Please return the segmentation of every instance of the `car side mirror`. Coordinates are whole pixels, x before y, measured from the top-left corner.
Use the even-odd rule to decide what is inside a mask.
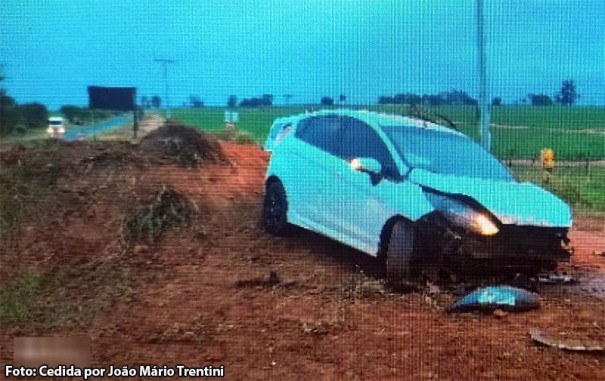
[[[383,178],[382,169],[382,165],[376,160],[372,158],[354,158],[350,163],[352,170],[354,170],[367,173],[370,177],[372,185],[377,185]]]
[[[355,170],[363,172],[379,174],[382,172],[382,167],[380,163],[376,159],[370,158],[356,158],[351,160],[350,164],[352,170]]]

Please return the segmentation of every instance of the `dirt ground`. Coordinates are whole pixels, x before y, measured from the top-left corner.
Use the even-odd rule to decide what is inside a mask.
[[[3,243],[0,282],[4,287],[30,271],[47,275],[51,280],[32,297],[29,313],[21,322],[0,326],[0,364],[12,363],[12,338],[19,336],[55,336],[84,335],[91,338],[93,362],[97,366],[153,364],[159,365],[224,366],[226,379],[275,380],[306,379],[419,379],[434,380],[505,379],[605,379],[605,355],[568,351],[536,345],[528,334],[533,327],[559,339],[582,339],[605,344],[605,257],[597,254],[605,249],[605,230],[601,219],[580,219],[571,234],[576,255],[561,270],[575,275],[580,282],[570,286],[541,286],[542,307],[531,312],[494,314],[447,314],[442,310],[457,298],[451,291],[432,287],[409,293],[397,293],[385,287],[376,263],[371,258],[313,233],[297,229],[287,238],[270,237],[259,225],[264,176],[269,156],[257,147],[221,143],[220,148],[227,160],[208,160],[188,167],[159,152],[151,156],[130,143],[102,142],[76,142],[27,148],[1,147],[3,171],[29,165],[40,165],[31,189],[26,189],[16,237]],[[189,220],[168,226],[156,239],[128,230],[131,218],[151,209],[165,188],[173,190],[190,204]]]

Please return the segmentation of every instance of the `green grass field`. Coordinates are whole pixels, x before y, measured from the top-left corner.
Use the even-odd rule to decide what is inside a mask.
[[[542,170],[538,166],[514,165],[511,168],[522,181],[529,181],[548,189],[566,201],[575,211],[598,212],[605,212],[605,166],[589,166],[588,172],[584,166],[578,166],[556,167],[553,172],[552,176],[548,182],[544,182],[542,176]]]
[[[492,131],[493,151],[499,158],[520,158],[527,159],[536,158],[541,148],[550,148],[555,151],[557,158],[562,159],[575,160],[588,158],[593,160],[605,158],[605,107],[587,106],[565,107],[501,106],[492,108],[491,122],[493,126]],[[474,107],[456,106],[434,107],[435,111],[458,123],[463,132],[479,141],[478,116]]]
[[[584,106],[564,107],[500,106],[492,108],[492,129],[493,151],[495,155],[501,158],[532,159],[538,157],[540,149],[549,148],[554,150],[558,160],[579,160],[583,159],[600,160],[605,159],[605,108],[596,106]],[[250,134],[253,139],[260,143],[265,140],[273,120],[278,117],[304,112],[305,108],[300,105],[290,107],[271,107],[263,109],[238,109],[240,120],[236,127]],[[178,109],[173,111],[172,117],[186,123],[208,131],[219,131],[224,129],[224,108],[214,108],[209,107],[197,109]],[[432,112],[442,115],[455,122],[461,131],[479,141],[478,115],[475,108],[468,106],[441,106],[429,108]],[[404,106],[376,106],[364,107],[355,107],[396,114],[406,114],[407,110]]]
[[[274,119],[279,117],[302,113],[306,110],[301,106],[299,107],[270,107],[262,109],[254,109],[242,108],[236,109],[239,113],[240,122],[237,124],[237,128],[246,132],[256,141],[260,143],[264,143]],[[217,132],[225,129],[224,115],[225,109],[223,108],[205,107],[207,108],[189,109],[178,109],[172,111],[172,118],[180,120],[185,123],[207,131],[212,131]]]

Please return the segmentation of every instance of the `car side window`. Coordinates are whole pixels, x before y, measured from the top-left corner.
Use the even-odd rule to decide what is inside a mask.
[[[282,131],[284,124],[282,123],[275,123],[272,127],[270,132],[270,136],[273,141],[281,130]]]
[[[399,175],[396,165],[388,149],[380,137],[378,133],[365,123],[354,118],[346,117],[342,117],[342,123],[343,130],[341,145],[339,149],[339,156],[348,161],[354,158],[358,158],[363,157],[376,159],[381,165],[386,176],[398,179]]]
[[[335,115],[312,117],[300,122],[296,132],[296,137],[306,142],[331,154],[338,156],[336,152],[338,148],[341,134],[341,118]]]

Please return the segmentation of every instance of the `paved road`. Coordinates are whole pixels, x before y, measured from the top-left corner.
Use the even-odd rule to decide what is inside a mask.
[[[68,129],[64,136],[64,139],[70,141],[77,140],[80,135],[84,135],[86,137],[91,137],[96,134],[109,131],[120,127],[124,125],[132,122],[132,115],[125,114],[105,120],[105,121],[92,125],[75,127],[68,128]]]

